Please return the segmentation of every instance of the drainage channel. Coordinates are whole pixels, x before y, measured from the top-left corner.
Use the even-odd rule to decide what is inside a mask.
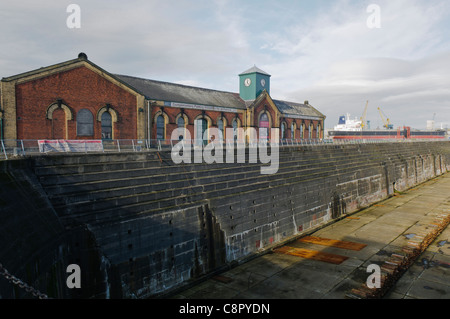
[[[391,254],[388,259],[381,264],[381,284],[379,288],[369,288],[367,284],[363,284],[359,287],[353,289],[345,295],[346,298],[357,299],[375,299],[382,298],[395,284],[408,269],[430,245],[450,223],[450,211],[447,209],[437,209],[441,212],[435,214],[434,218],[428,223],[416,225],[414,234],[410,231],[403,235],[408,241],[399,251]]]

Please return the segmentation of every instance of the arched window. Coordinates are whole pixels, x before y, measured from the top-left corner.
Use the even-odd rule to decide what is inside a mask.
[[[221,133],[222,138],[223,140],[225,136],[224,131],[224,121],[221,119],[220,118],[217,122],[218,129]]]
[[[233,140],[236,141],[238,137],[238,122],[236,118],[234,118],[232,122],[233,132]]]
[[[184,139],[185,131],[184,132],[185,126],[185,120],[183,116],[180,116],[177,121],[178,128],[180,132],[182,132],[183,133],[179,135],[178,140],[182,140]]]
[[[197,119],[195,124],[196,130],[196,145],[206,145],[208,142],[208,135],[204,133],[207,131],[208,127],[208,122],[207,120],[203,118],[198,118],[200,119]]]
[[[104,112],[101,116],[101,131],[102,139],[112,139],[112,118],[110,113],[108,112]]]
[[[157,140],[164,140],[165,138],[165,120],[162,114],[157,117],[156,124],[156,130]]]
[[[285,139],[286,137],[286,126],[285,122],[282,122],[281,127],[281,139]]]
[[[87,109],[81,109],[77,114],[77,136],[92,136],[94,135],[93,116],[91,112]]]
[[[313,128],[313,124],[311,123],[310,122],[309,129],[309,139],[312,139]]]
[[[291,139],[295,139],[296,135],[295,133],[296,129],[296,123],[293,121],[291,125]]]
[[[265,113],[261,114],[259,122],[259,134],[260,134],[259,138],[263,140],[267,140],[269,137],[269,130],[270,124],[268,115],[264,112]]]
[[[317,139],[321,139],[321,128],[320,124],[318,124],[316,136]]]
[[[303,122],[300,126],[300,139],[304,139],[304,125]]]
[[[185,121],[183,117],[184,116],[180,116],[177,121],[178,128],[183,129],[181,128],[185,128]]]
[[[107,104],[98,110],[96,116],[95,114],[96,121],[100,122],[101,128],[101,138],[105,140],[111,139],[115,139],[114,132],[114,128],[115,124],[118,120],[118,114],[110,104]]]

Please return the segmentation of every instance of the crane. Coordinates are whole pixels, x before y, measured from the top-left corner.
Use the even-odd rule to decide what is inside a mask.
[[[384,127],[387,129],[393,129],[393,124],[390,124],[390,121],[381,109],[382,108],[378,107],[378,110],[380,114],[380,116],[384,124]]]
[[[366,104],[362,117],[360,118],[361,120],[361,128],[364,129],[365,129],[366,123],[366,118],[368,105],[369,101],[367,101]]]

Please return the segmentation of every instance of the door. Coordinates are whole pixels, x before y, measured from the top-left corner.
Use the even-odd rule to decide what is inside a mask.
[[[104,112],[101,117],[101,123],[102,135],[101,133],[102,139],[104,139],[108,140],[112,139],[112,118],[109,112]]]
[[[260,140],[264,140],[266,141],[269,137],[269,129],[270,125],[268,115],[265,113],[263,113],[260,118],[259,127],[259,136]]]
[[[157,128],[156,128],[157,133],[156,135],[158,140],[160,141],[165,139],[165,120],[163,116],[161,115],[160,114],[157,118],[156,124]]]
[[[55,110],[54,111],[52,115],[52,138],[55,139],[64,139],[66,138],[66,134],[65,129],[66,131],[65,111],[60,108]]]

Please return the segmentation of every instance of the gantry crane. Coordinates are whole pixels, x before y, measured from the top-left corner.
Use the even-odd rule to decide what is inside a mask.
[[[362,117],[360,118],[361,122],[361,128],[364,129],[365,129],[366,123],[366,118],[368,105],[369,101],[367,101]]]
[[[378,107],[378,110],[380,114],[380,116],[384,124],[383,126],[387,129],[393,129],[393,124],[390,124],[390,121],[381,109],[382,108]]]

